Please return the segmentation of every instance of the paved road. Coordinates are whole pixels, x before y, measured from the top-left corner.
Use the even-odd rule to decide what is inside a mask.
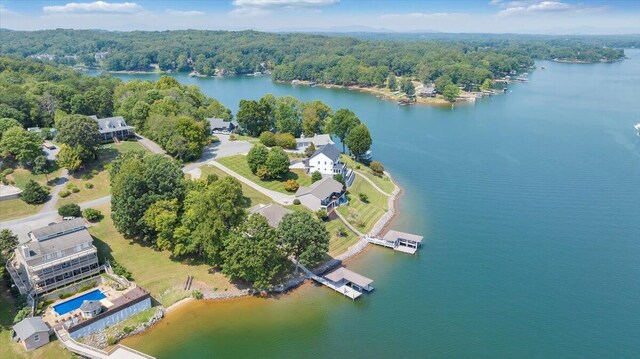
[[[200,167],[214,159],[232,156],[240,154],[247,154],[253,145],[246,141],[229,141],[229,135],[216,135],[221,141],[205,148],[203,154],[199,160],[188,164],[184,166],[183,171],[184,173],[188,173],[194,169]]]
[[[51,199],[45,203],[43,207],[39,213],[48,212],[55,209],[55,207],[59,199],[59,192],[63,189],[65,185],[68,181],[68,169],[63,169],[58,179],[55,187],[51,190],[50,195]]]
[[[276,202],[285,205],[290,205],[294,203],[295,196],[282,193],[267,189],[257,184],[242,176],[223,165],[216,161],[210,161],[209,164],[215,166],[249,186],[255,189],[261,193],[269,197]]]
[[[166,150],[165,152],[159,145],[152,141],[136,133],[136,137],[139,143],[141,144],[154,154],[166,154]]]

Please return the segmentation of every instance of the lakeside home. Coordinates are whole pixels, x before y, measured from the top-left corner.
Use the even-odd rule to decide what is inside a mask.
[[[269,204],[267,205],[263,204],[259,204],[252,207],[249,210],[250,215],[259,214],[265,217],[272,228],[277,228],[284,217],[288,214],[293,213],[293,211],[285,208],[276,204]]]
[[[300,138],[296,138],[296,152],[303,152],[312,144],[317,148],[326,145],[332,145],[336,144],[332,140],[330,134],[316,134],[310,137],[305,137],[303,133]]]
[[[28,239],[16,248],[14,259],[8,262],[7,267],[10,274],[21,293],[25,295],[32,293],[38,294],[62,287],[95,275],[100,272],[97,254],[97,249],[93,244],[93,239],[87,230],[83,218],[69,220],[36,229],[28,234]]]
[[[238,121],[229,121],[224,119],[218,118],[207,118],[208,123],[209,121],[211,134],[229,134],[235,131],[239,126]]]
[[[119,116],[98,119],[96,115],[92,115],[91,118],[95,120],[98,124],[101,141],[105,142],[112,141],[124,140],[129,138],[135,135],[134,128],[135,127],[127,125],[123,117]]]
[[[330,211],[342,204],[347,203],[346,192],[343,184],[330,177],[324,177],[308,187],[300,187],[295,194],[296,199],[300,200],[301,203],[313,211],[324,209]]]
[[[317,171],[324,175],[328,175],[332,176],[338,174],[345,176],[347,168],[345,164],[341,162],[340,155],[340,151],[335,148],[331,143],[318,148],[308,161],[308,173],[312,173]]]

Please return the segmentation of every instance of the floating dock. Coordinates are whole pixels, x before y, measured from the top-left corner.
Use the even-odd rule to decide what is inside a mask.
[[[414,255],[420,246],[423,239],[423,236],[392,230],[391,230],[382,238],[366,236],[367,242],[394,249],[394,250]]]

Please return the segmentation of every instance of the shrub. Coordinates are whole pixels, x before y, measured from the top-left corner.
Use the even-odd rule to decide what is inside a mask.
[[[7,168],[2,171],[2,175],[4,175],[4,176],[12,174],[14,171],[15,170],[11,168]]]
[[[218,181],[219,177],[215,174],[208,174],[206,178],[207,185],[208,184],[210,184],[214,182]]]
[[[269,178],[275,179],[284,177],[289,171],[289,167],[290,163],[289,159],[287,155],[282,148],[278,147],[273,147],[269,152],[266,160],[265,165],[268,171]]]
[[[220,139],[216,136],[211,136],[211,143],[215,143],[220,142]]]
[[[247,155],[246,159],[249,167],[253,174],[257,174],[259,167],[265,165],[269,152],[269,150],[263,145],[254,145],[251,149]]]
[[[109,336],[106,341],[108,345],[114,345],[118,342],[117,341],[116,337],[112,336]]]
[[[277,146],[288,149],[295,149],[296,147],[296,142],[295,138],[292,134],[288,133],[278,133],[276,134],[275,135],[275,142]]]
[[[294,199],[293,204],[296,205],[300,205],[301,203],[299,199]]]
[[[332,177],[335,178],[333,179],[343,184],[344,185],[345,185],[345,181],[343,175],[341,174],[336,174]]]
[[[290,192],[294,192],[297,191],[300,186],[298,182],[296,180],[290,179],[284,183],[284,189]]]
[[[31,308],[30,306],[26,306],[22,308],[16,313],[16,314],[14,318],[14,323],[17,323],[30,316],[31,314]]]
[[[319,210],[315,212],[318,219],[325,221],[328,217],[327,211],[323,209],[319,209]]]
[[[131,274],[126,268],[119,264],[116,260],[112,259],[111,258],[110,263],[112,268],[114,272],[114,273],[127,279],[129,280],[133,279]]]
[[[373,172],[376,176],[382,176],[385,170],[383,164],[378,161],[372,161],[369,166]]]
[[[23,201],[29,204],[41,204],[47,201],[49,190],[42,186],[33,180],[29,180],[29,181],[25,187],[24,191],[20,195]]]
[[[266,166],[262,165],[257,169],[256,174],[256,176],[263,180],[267,179],[269,176],[269,172]]]
[[[99,174],[98,170],[94,169],[92,171],[91,169],[91,173],[90,171],[92,177],[97,175]]]
[[[71,188],[71,192],[73,193],[77,193],[81,190],[76,186],[74,186]]]
[[[65,198],[69,196],[72,193],[68,190],[62,190],[59,192],[59,196],[62,198]]]
[[[317,181],[321,179],[322,179],[322,174],[318,171],[314,171],[311,177],[312,183]]]
[[[196,299],[203,299],[204,296],[202,292],[198,290],[194,290],[192,293],[192,297]]]
[[[61,206],[58,210],[58,214],[63,217],[80,217],[82,213],[79,205],[72,203]]]
[[[366,193],[360,192],[358,195],[360,200],[365,203],[368,203],[369,201],[368,195]]]
[[[82,213],[83,217],[88,220],[93,222],[98,221],[99,221],[104,217],[101,211],[92,208],[88,208],[82,211]]]
[[[276,145],[276,138],[274,134],[269,131],[265,131],[260,134],[259,139],[260,143],[268,147],[272,147]]]
[[[237,136],[235,134],[231,134],[229,137],[229,141],[233,141],[237,140]]]
[[[133,326],[126,326],[123,328],[123,332],[126,334],[128,334],[134,331],[135,329],[135,327]]]
[[[58,295],[59,299],[65,299],[69,297],[70,297],[76,293],[70,292],[64,292],[66,293],[61,293]]]
[[[90,174],[92,173],[86,173],[81,176],[82,181],[83,180],[89,180],[93,178],[94,177]]]
[[[347,234],[347,232],[345,228],[341,226],[337,228],[336,234],[340,237],[345,237]]]
[[[91,183],[89,182],[85,182],[87,183],[84,183],[84,187],[87,189],[91,189],[95,186]]]

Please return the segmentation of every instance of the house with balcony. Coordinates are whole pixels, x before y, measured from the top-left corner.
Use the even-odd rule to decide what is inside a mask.
[[[7,267],[14,281],[23,294],[31,293],[38,294],[47,292],[99,274],[100,268],[98,261],[97,250],[82,218],[77,218],[72,220],[55,223],[31,231],[28,235],[28,240],[17,247],[13,258]]]
[[[93,119],[98,123],[100,136],[101,141],[106,142],[111,141],[124,140],[131,137],[135,135],[134,128],[135,127],[127,125],[123,117],[121,116],[111,117],[99,119],[94,115],[89,117]]]
[[[348,202],[346,195],[346,190],[344,185],[331,177],[325,177],[315,182],[308,187],[300,187],[296,193],[295,198],[312,211],[316,211],[320,209],[324,209],[328,212],[341,205]]]
[[[308,172],[311,173],[318,171],[323,175],[333,176],[337,174],[344,176],[346,176],[347,168],[345,164],[341,162],[340,156],[340,152],[333,144],[328,144],[318,148],[314,154],[308,159]]]

